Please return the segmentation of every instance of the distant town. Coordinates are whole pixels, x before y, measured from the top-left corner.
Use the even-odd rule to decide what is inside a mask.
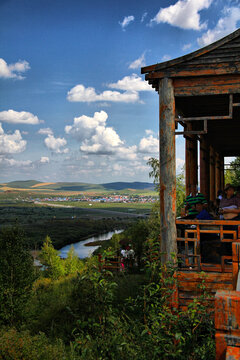
[[[62,202],[70,202],[68,203],[76,202],[80,202],[89,203],[90,207],[92,203],[153,203],[157,201],[157,196],[145,195],[124,195],[115,194],[111,195],[102,196],[104,195],[97,196],[97,195],[92,196],[88,195],[80,195],[76,197],[70,196],[65,197],[60,196],[48,197],[35,197],[31,196],[22,198],[23,197],[17,197],[15,200],[25,202],[50,202],[48,203],[57,202],[55,203]]]

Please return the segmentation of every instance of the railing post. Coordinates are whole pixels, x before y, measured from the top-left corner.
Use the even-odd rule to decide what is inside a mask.
[[[102,255],[100,254],[98,254],[98,258],[99,272],[103,271],[102,270]]]

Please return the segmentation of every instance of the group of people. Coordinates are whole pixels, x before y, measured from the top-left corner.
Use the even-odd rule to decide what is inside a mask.
[[[130,244],[126,246],[123,246],[121,250],[120,249],[121,259],[121,266],[122,270],[125,270],[125,268],[133,267],[135,259],[135,253],[133,249],[132,249]]]
[[[214,209],[209,210],[207,201],[204,196],[204,195],[195,191],[187,196],[184,204],[185,206],[180,216],[186,219],[209,220],[220,218],[220,219],[231,220],[240,220],[240,193],[235,194],[235,190],[234,186],[230,184],[226,184],[224,191],[219,190]]]

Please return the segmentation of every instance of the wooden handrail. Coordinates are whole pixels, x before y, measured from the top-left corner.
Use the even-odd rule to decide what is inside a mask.
[[[202,220],[176,219],[176,225],[186,225],[186,228],[181,228],[184,233],[177,237],[177,241],[181,246],[181,252],[177,255],[182,261],[181,268],[185,270],[196,270],[198,271],[205,270],[203,271],[232,272],[232,256],[220,254],[221,260],[219,264],[203,262],[200,249],[201,239],[201,235],[212,235],[216,234],[216,239],[210,240],[208,241],[219,241],[219,243],[240,243],[240,221],[228,220]],[[230,228],[235,227],[237,228]]]

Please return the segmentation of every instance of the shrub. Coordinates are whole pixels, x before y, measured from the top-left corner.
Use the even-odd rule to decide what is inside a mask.
[[[34,333],[41,331],[51,338],[59,337],[65,342],[69,342],[72,338],[72,331],[76,323],[76,320],[69,309],[73,307],[73,294],[77,285],[76,275],[65,277],[58,280],[54,280],[46,278],[40,279],[34,284],[32,296],[28,303],[28,309],[26,321],[26,327]]]
[[[45,335],[41,332],[39,335],[31,336],[29,332],[25,331],[19,332],[13,328],[6,331],[0,331],[0,360],[24,360],[22,359],[31,360],[57,360],[55,359],[63,360],[73,360],[77,358],[73,356],[73,352],[67,352],[61,340],[57,340],[55,344],[51,344]]]
[[[215,359],[214,326],[203,299],[206,295],[194,300],[184,312],[171,308],[171,298],[173,294],[175,281],[173,274],[175,270],[171,264],[163,267],[158,260],[149,263],[149,283],[142,288],[137,297],[129,298],[123,307],[114,307],[116,284],[109,274],[103,275],[93,270],[79,279],[78,296],[78,301],[75,315],[78,319],[75,331],[75,348],[83,360],[88,359],[116,360],[120,359],[145,360],[152,359],[175,360],[211,360]]]

